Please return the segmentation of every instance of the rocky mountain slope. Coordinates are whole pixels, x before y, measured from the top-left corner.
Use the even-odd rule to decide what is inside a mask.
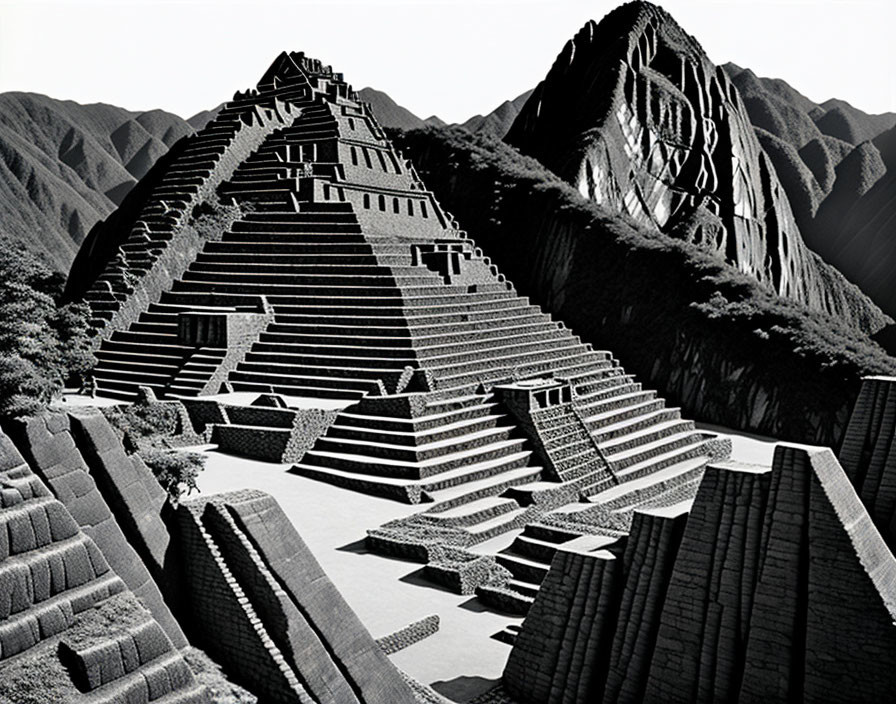
[[[507,133],[516,117],[531,95],[533,91],[529,90],[518,96],[514,99],[505,101],[489,114],[473,116],[461,125],[472,132],[486,133],[501,139]]]
[[[760,142],[772,162],[791,203],[800,230],[807,244],[859,286],[889,315],[896,313],[896,293],[890,284],[890,275],[896,262],[896,239],[892,238],[889,225],[896,214],[896,174],[893,170],[896,154],[896,114],[869,115],[840,100],[830,100],[817,105],[781,80],[757,77],[751,70],[728,64],[723,67],[738,89]]]
[[[645,2],[632,2],[615,9],[599,23],[589,21],[567,45],[515,120],[505,140],[525,154],[535,157],[590,199],[619,214],[710,250],[779,294],[842,317],[869,331],[883,326],[880,311],[805,246],[788,199],[769,157],[762,151],[739,93],[725,72],[713,66],[698,43],[662,9]]]
[[[479,246],[520,290],[587,340],[600,347],[612,347],[627,369],[696,419],[797,441],[837,446],[863,374],[895,374],[896,362],[855,328],[832,316],[779,296],[703,248],[631,222],[587,199],[535,160],[486,135],[472,136],[461,128],[427,129],[393,136],[396,145],[413,163],[439,200],[474,235]]]
[[[5,93],[0,96],[0,221],[4,233],[19,240],[61,271],[67,269],[80,243],[94,223],[111,212],[136,182],[169,147],[186,134],[192,133],[193,127],[180,117],[163,111],[134,112],[106,104],[83,105],[30,93]]]

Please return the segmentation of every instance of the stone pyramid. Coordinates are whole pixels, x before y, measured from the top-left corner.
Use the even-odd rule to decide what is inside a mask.
[[[190,399],[215,394],[276,394],[282,408],[218,407],[213,436],[222,448],[281,448],[268,459],[296,460],[295,473],[402,501],[436,503],[424,516],[379,530],[370,540],[383,551],[408,553],[432,562],[428,546],[449,544],[462,549],[524,525],[528,534],[485,570],[463,552],[439,556],[440,569],[465,591],[512,574],[520,608],[526,608],[546,571],[554,545],[600,531],[607,513],[624,515],[610,533],[617,536],[634,506],[692,496],[709,455],[705,438],[652,391],[643,390],[607,351],[597,351],[521,296],[440,206],[410,165],[394,150],[369,109],[337,72],[297,52],[279,56],[254,90],[237,94],[202,131],[177,143],[105,225],[92,232],[71,272],[69,294],[83,289],[102,339],[93,376],[100,395],[131,400],[142,385],[163,398]],[[342,410],[312,431],[297,405],[307,407],[309,398]],[[573,504],[537,527],[535,519],[566,504]],[[580,497],[602,497],[600,507],[576,504]]]

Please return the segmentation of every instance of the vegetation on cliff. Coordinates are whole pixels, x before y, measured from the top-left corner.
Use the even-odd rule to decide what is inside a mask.
[[[715,67],[697,42],[663,9],[646,1],[621,4],[598,23],[589,21],[566,45],[515,120],[504,141],[540,162],[609,212],[630,216],[644,226],[716,249],[729,263],[789,299],[847,320],[871,335],[892,322],[869,297],[806,246],[798,224],[809,220],[820,195],[810,190],[815,177],[796,151],[800,148],[770,130],[760,145],[739,92],[724,70]]]
[[[896,373],[896,361],[848,323],[781,297],[697,245],[637,225],[581,197],[576,190],[541,165],[494,138],[457,128],[429,128],[393,134],[393,141],[413,161],[430,188],[516,286],[590,342],[613,351],[625,365],[696,419],[800,441],[836,444],[863,375]]]
[[[58,305],[65,279],[62,275],[49,269],[44,262],[7,237],[0,236],[0,349],[0,417],[11,417],[35,413],[45,407],[53,397],[61,391],[66,381],[87,371],[93,364],[89,343],[89,330],[86,304]]]

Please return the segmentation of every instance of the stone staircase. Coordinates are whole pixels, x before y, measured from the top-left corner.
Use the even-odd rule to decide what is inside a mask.
[[[109,335],[99,350],[95,377],[101,394],[130,399],[140,384],[154,387],[160,396],[195,396],[223,364],[221,350],[180,344],[177,316],[198,309],[250,310],[263,295],[274,314],[241,358],[225,369],[228,390],[352,401],[292,468],[299,474],[371,494],[431,505],[411,518],[371,532],[371,543],[378,549],[423,557],[436,541],[468,549],[504,535],[509,545],[495,558],[515,575],[503,590],[530,599],[558,543],[623,532],[632,508],[691,493],[709,455],[703,437],[673,408],[628,376],[609,352],[595,350],[520,294],[438,205],[409,165],[395,153],[369,111],[335,75],[309,73],[298,64],[283,63],[252,92],[240,94],[225,108],[224,123],[187,154],[206,168],[219,147],[227,149],[227,120],[271,110],[284,119],[233,161],[214,193],[241,213],[220,236],[203,242],[189,262],[130,325]],[[500,405],[495,387],[538,378],[562,381],[573,394],[566,406],[534,410],[526,428]],[[168,186],[193,189],[194,173],[177,171]],[[164,190],[147,207],[184,202],[174,190]],[[168,210],[158,216],[174,223]]]
[[[410,502],[437,501],[448,509],[529,482],[539,476],[541,468],[529,466],[530,451],[524,449],[525,438],[514,437],[514,426],[494,410],[496,405],[485,395],[429,400],[414,416],[408,408],[367,399],[339,414],[335,422],[292,470],[296,473],[349,488]]]
[[[123,702],[173,704],[206,704],[209,700],[205,689],[197,683],[188,665],[158,623],[114,571],[94,541],[82,531],[71,515],[32,471],[5,435],[0,434],[0,533],[4,537],[0,551],[0,578],[4,594],[0,609],[0,698],[22,695],[22,681],[28,682],[31,695],[51,694],[41,688],[51,685],[53,700],[82,700],[105,704]],[[33,682],[34,672],[43,673],[44,682]]]
[[[118,322],[116,329],[126,326],[128,319],[121,320],[122,306],[142,287],[147,288],[146,278],[164,257],[171,243],[177,241],[180,247],[184,247],[182,233],[197,207],[215,199],[215,189],[232,174],[238,164],[290,115],[292,108],[275,98],[270,103],[271,109],[260,110],[257,104],[228,104],[206,127],[187,139],[186,145],[178,147],[176,158],[147,197],[129,232],[120,237],[117,255],[98,276],[84,296],[91,309],[93,327],[101,329],[114,322]],[[157,287],[159,283],[152,281],[148,287]],[[171,258],[177,260],[177,252]]]
[[[197,349],[178,340],[178,313],[222,307],[235,311],[254,310],[256,301],[266,293],[275,308],[323,300],[354,283],[358,300],[364,301],[369,291],[358,284],[389,284],[389,275],[372,263],[355,219],[345,208],[271,215],[250,213],[236,222],[220,241],[209,241],[181,277],[126,330],[113,332],[100,346],[94,377],[101,394],[121,398],[133,398],[139,385],[150,386],[160,395],[196,395],[223,358],[222,350]],[[294,374],[296,366],[306,362],[306,381],[313,389],[315,356],[321,336],[313,332],[298,340],[272,325],[248,355],[242,372],[232,378],[240,390],[266,390],[280,379],[275,374]],[[345,257],[359,263],[333,267],[334,273],[314,274],[316,265],[295,257],[293,252],[277,252],[278,248],[308,245],[323,255],[331,238],[336,246],[357,245],[362,251]],[[370,385],[343,383],[358,398]],[[401,359],[393,364],[395,374],[401,373]],[[259,261],[258,251],[274,253]],[[283,367],[272,367],[271,360],[281,360]],[[292,388],[292,394],[312,393]],[[339,381],[328,383],[339,390]],[[280,340],[289,339],[287,350]],[[298,386],[294,377],[287,384]],[[370,273],[359,279],[361,271]],[[336,233],[315,232],[326,229]]]

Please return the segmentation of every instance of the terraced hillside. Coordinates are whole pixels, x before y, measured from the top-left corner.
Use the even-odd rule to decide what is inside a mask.
[[[336,72],[300,54],[282,54],[253,91],[237,94],[200,133],[184,142],[139,201],[114,216],[88,247],[112,256],[85,293],[102,340],[93,375],[99,395],[130,400],[143,385],[162,397],[188,398],[221,392],[255,392],[293,398],[341,399],[346,407],[296,464],[295,472],[350,488],[409,501],[437,502],[419,521],[462,525],[435,539],[417,524],[388,527],[372,541],[384,550],[425,551],[430,544],[469,545],[519,529],[560,505],[612,489],[612,505],[622,526],[633,506],[692,491],[709,454],[703,437],[651,391],[643,389],[607,351],[597,351],[521,296],[440,206],[409,164],[394,150],[371,113]],[[573,534],[594,532],[596,524],[572,520]],[[250,435],[284,432],[261,424],[244,428]],[[449,572],[462,574],[464,555],[455,554]],[[487,581],[507,574],[491,561]],[[76,264],[71,277],[89,277],[89,270]]]

